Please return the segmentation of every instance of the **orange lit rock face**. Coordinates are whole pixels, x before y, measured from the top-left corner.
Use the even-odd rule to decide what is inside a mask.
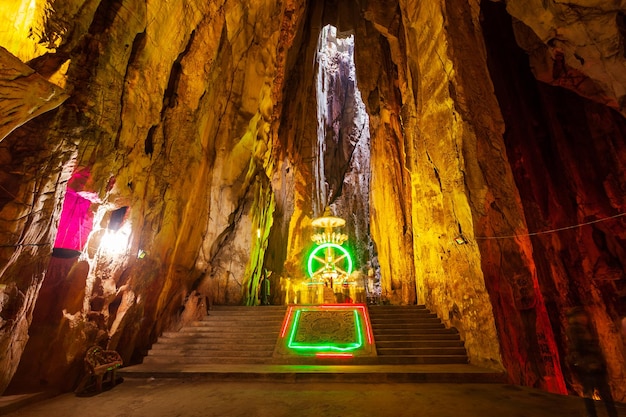
[[[577,114],[586,124],[557,117],[562,105],[560,96],[545,95],[543,103],[556,114],[545,118],[546,131],[588,129],[594,142],[574,146],[570,134],[526,135],[524,128],[535,126],[537,118],[520,109],[512,112],[508,104],[523,100],[502,98],[502,85],[516,84],[529,65],[497,69],[487,58],[505,56],[485,47],[482,34],[503,15],[483,13],[474,2],[411,2],[393,8],[384,0],[325,7],[324,2],[251,2],[245,7],[237,1],[135,2],[56,2],[47,24],[36,28],[54,41],[47,56],[32,55],[29,64],[45,77],[62,77],[72,97],[57,111],[41,116],[16,130],[0,144],[0,217],[8,227],[0,231],[9,243],[16,236],[24,246],[3,248],[0,268],[0,351],[11,352],[1,360],[0,391],[9,383],[20,358],[42,358],[36,362],[23,360],[13,380],[13,389],[41,384],[71,389],[81,370],[82,354],[91,343],[104,343],[121,353],[126,363],[138,362],[161,332],[202,313],[207,304],[253,304],[264,267],[272,271],[273,302],[282,302],[281,283],[300,275],[314,208],[312,150],[317,138],[314,58],[321,27],[328,23],[355,34],[356,76],[370,120],[370,204],[335,204],[341,217],[360,216],[368,222],[379,263],[383,299],[394,304],[424,303],[462,333],[472,363],[508,370],[511,381],[562,393],[570,371],[559,367],[564,345],[562,327],[564,310],[574,304],[593,305],[592,311],[608,353],[621,351],[611,330],[623,292],[623,227],[603,225],[570,238],[528,238],[528,230],[553,228],[622,210],[624,155],[613,132],[621,132],[621,121],[596,108]],[[92,195],[96,223],[82,260],[49,259],[65,188],[72,172],[87,167],[91,175],[75,190]],[[104,247],[113,210],[129,206],[123,222],[129,233],[127,246],[112,251]],[[573,67],[566,50],[565,63],[601,84],[614,66]],[[337,194],[343,171],[329,170],[333,193]],[[547,142],[559,150],[558,167],[545,155]],[[517,14],[518,1],[506,4],[531,29],[533,17]],[[615,382],[625,366],[612,357],[610,364]],[[592,145],[606,158],[580,159]],[[588,274],[614,278],[610,283],[585,280]],[[462,233],[469,243],[458,246],[453,240]],[[616,397],[624,397],[624,387],[615,383]],[[487,237],[520,235],[507,241]],[[332,109],[344,103],[333,97]]]
[[[609,219],[625,210],[624,192],[624,178],[616,174],[624,165],[626,121],[615,111],[565,90],[538,83],[530,73],[513,78],[509,68],[517,66],[526,66],[527,56],[514,46],[513,32],[505,28],[507,19],[503,8],[485,7],[485,29],[492,77],[508,128],[505,134],[505,142],[522,202],[529,230],[535,232],[559,230],[551,233],[541,233],[532,237],[533,257],[537,266],[538,281],[554,331],[557,345],[562,353],[565,334],[563,315],[571,306],[584,305],[592,315],[607,356],[610,374],[617,380],[623,371],[623,359],[609,353],[624,349],[617,328],[618,316],[625,314],[619,303],[612,301],[624,296],[624,256],[622,247],[626,232],[622,219]],[[624,396],[624,386],[617,389],[618,395]],[[568,228],[568,226],[590,223],[584,226]]]
[[[612,3],[599,1],[591,2],[572,1],[562,2],[542,2],[541,9],[533,7],[528,0],[506,1],[507,12],[520,22],[513,24],[517,41],[529,54],[531,67],[536,78],[544,82],[569,89],[583,96],[611,107],[625,115],[624,103],[626,79],[626,74],[623,70],[626,60],[624,53],[625,17],[624,10]]]

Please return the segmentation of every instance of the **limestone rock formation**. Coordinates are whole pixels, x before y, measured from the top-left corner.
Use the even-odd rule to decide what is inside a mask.
[[[507,11],[516,19],[514,26],[517,42],[528,52],[530,59],[530,66],[536,78],[549,84],[569,89],[583,96],[607,105],[625,114],[626,75],[624,69],[626,62],[624,39],[626,32],[624,9],[626,5],[622,2],[584,1],[536,1],[519,0],[507,2]]]
[[[289,288],[304,277],[303,256],[310,248],[311,221],[327,205],[350,223],[350,233],[358,238],[359,268],[371,266],[380,283],[382,302],[400,304],[424,303],[463,335],[471,363],[506,370],[511,382],[562,393],[579,389],[563,364],[565,310],[583,304],[592,314],[607,355],[616,399],[626,396],[621,342],[613,324],[624,314],[625,227],[620,216],[626,212],[623,98],[625,85],[621,34],[626,7],[620,3],[511,0],[505,2],[455,0],[410,2],[374,0],[279,1],[191,0],[180,2],[50,0],[1,8],[1,16],[12,15],[21,28],[0,34],[0,44],[36,72],[29,75],[62,86],[70,97],[58,107],[24,124],[1,114],[0,123],[16,127],[0,144],[0,391],[53,386],[70,391],[80,377],[82,356],[90,344],[100,344],[120,352],[126,363],[139,363],[159,334],[205,313],[210,304],[259,304],[259,283],[269,275],[273,304],[290,301]],[[320,76],[318,56],[321,29],[330,23],[341,38],[353,35],[354,67],[341,57]],[[12,94],[21,103],[51,95]],[[55,102],[37,102],[42,112],[62,103],[61,94]],[[0,94],[8,95],[15,83],[0,84]],[[32,15],[22,12],[35,3]]]
[[[15,57],[5,49],[0,46],[0,111],[4,116],[0,125],[0,140],[4,139],[11,131],[38,116],[61,105],[69,97],[59,87],[49,82]]]

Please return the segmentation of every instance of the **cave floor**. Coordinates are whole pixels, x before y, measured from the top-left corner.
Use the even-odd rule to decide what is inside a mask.
[[[259,377],[249,373],[245,376],[217,379],[201,374],[175,378],[142,376],[138,370],[134,375],[124,374],[124,381],[99,393],[80,396],[69,393],[46,399],[34,398],[28,403],[28,398],[20,398],[27,403],[13,410],[0,402],[0,414],[9,417],[63,416],[118,417],[160,416],[279,417],[350,417],[371,416],[488,417],[494,416],[527,417],[584,416],[583,399],[573,396],[557,395],[534,389],[497,382],[468,382],[476,379],[467,372],[459,373],[456,383],[444,367],[440,372],[432,372],[420,382],[394,382],[384,370],[367,377],[354,368],[346,372],[336,367],[332,377],[323,377],[310,366],[285,377]],[[599,417],[607,416],[603,404],[597,403]],[[618,404],[619,415],[626,416],[626,405]],[[318,375],[316,380],[305,375]]]

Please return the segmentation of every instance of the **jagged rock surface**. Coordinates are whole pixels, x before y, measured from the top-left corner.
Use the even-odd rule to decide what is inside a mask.
[[[583,96],[611,107],[625,115],[626,75],[623,68],[626,64],[625,46],[624,42],[626,33],[625,18],[626,3],[622,1],[611,2],[574,0],[562,1],[517,0],[506,2],[507,12],[515,18],[514,28],[517,41],[526,51],[530,58],[530,66],[537,79],[549,84],[569,89]]]
[[[0,123],[0,141],[16,128],[38,116],[61,105],[68,97],[61,88],[49,82],[6,50],[0,46],[0,113],[4,115]]]

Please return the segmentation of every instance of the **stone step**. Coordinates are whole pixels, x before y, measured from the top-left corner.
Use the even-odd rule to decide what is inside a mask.
[[[152,346],[153,350],[157,346],[163,345],[166,346],[187,344],[204,345],[226,344],[249,346],[262,344],[264,345],[276,343],[277,335],[274,334],[261,337],[257,335],[248,335],[244,337],[230,337],[224,338],[214,337],[196,336],[186,337],[180,334],[174,334],[173,337],[161,336],[157,342]]]
[[[379,363],[384,364],[459,364],[468,362],[466,350],[456,329],[446,328],[444,323],[438,317],[423,306],[371,306],[369,310]]]
[[[407,322],[416,321],[429,321],[431,320],[440,321],[436,314],[432,313],[425,313],[423,314],[400,315],[396,315],[382,316],[383,315],[370,316],[372,320],[378,323],[400,322],[409,321]]]
[[[167,332],[163,334],[164,337],[173,338],[193,338],[195,337],[209,339],[214,339],[216,338],[225,339],[254,338],[258,337],[263,338],[274,338],[280,333],[276,330],[268,331],[260,331],[256,332],[252,331],[245,331],[210,329],[204,329],[181,329],[178,333],[174,332]]]
[[[266,314],[273,313],[286,312],[287,307],[283,306],[213,306],[208,310],[209,315],[214,313],[227,312],[230,314],[254,314],[259,315],[261,312],[264,316]]]
[[[429,309],[423,308],[407,308],[403,309],[397,308],[378,308],[378,309],[369,307],[368,310],[374,315],[382,317],[391,316],[416,315],[417,316],[433,314]]]
[[[259,320],[262,320],[268,318],[272,319],[276,319],[280,318],[285,315],[285,311],[276,310],[268,311],[250,310],[252,311],[226,310],[222,310],[216,311],[210,310],[204,318],[205,319],[209,319],[213,317],[228,317],[234,319],[242,317],[254,317]]]
[[[405,310],[429,310],[426,306],[422,304],[414,305],[416,304],[410,305],[394,305],[376,304],[372,304],[367,307],[372,310],[378,310],[387,311],[394,310],[398,311]]]
[[[261,317],[257,314],[251,315],[247,315],[239,314],[235,315],[225,314],[205,316],[191,323],[202,325],[213,322],[220,323],[224,322],[231,323],[237,323],[244,324],[249,323],[253,324],[274,323],[281,324],[284,318],[284,313],[280,315],[269,317]]]
[[[400,339],[396,340],[376,340],[376,344],[377,348],[427,348],[440,347],[444,348],[451,347],[464,347],[464,342],[459,339],[455,340],[434,340],[430,339],[422,340],[413,340]]]
[[[278,310],[260,310],[254,309],[248,310],[237,310],[233,309],[231,310],[209,310],[206,317],[215,317],[220,316],[239,317],[254,316],[258,318],[273,317],[278,317],[285,314],[286,309]]]
[[[380,317],[392,317],[415,316],[428,316],[433,314],[430,310],[422,306],[369,306],[368,309],[371,316]]]
[[[166,332],[160,337],[144,360],[144,364],[172,364],[191,365],[222,364],[275,364],[277,359],[272,357],[284,318],[286,307],[262,307],[220,306],[212,308],[207,316],[184,327],[177,332]],[[396,365],[409,364],[455,364],[468,363],[466,351],[456,329],[447,329],[438,317],[422,306],[386,306],[370,308],[370,315],[378,356],[362,359],[372,363]],[[288,358],[296,362],[299,358]]]
[[[218,333],[199,332],[195,333],[174,333],[170,332],[158,338],[158,343],[196,343],[200,344],[205,343],[210,343],[218,341],[225,343],[266,343],[275,342],[278,337],[278,333],[258,334],[252,334],[248,333],[239,335],[240,334],[232,333],[222,335]]]
[[[208,331],[212,329],[216,331],[224,332],[235,331],[244,332],[255,331],[267,332],[272,331],[276,331],[281,329],[282,323],[278,323],[268,324],[265,325],[261,324],[254,326],[243,325],[239,324],[223,325],[215,325],[213,322],[208,324],[196,324],[185,326],[181,330],[185,329],[187,331]]]
[[[188,365],[202,365],[213,364],[217,365],[222,364],[265,364],[272,363],[273,359],[271,356],[267,357],[252,357],[230,356],[180,356],[176,355],[172,356],[168,355],[160,355],[158,356],[146,356],[143,361],[143,364],[150,365],[156,365],[160,364],[169,365],[175,364]]]
[[[418,341],[431,340],[435,341],[442,340],[460,340],[460,337],[458,333],[454,332],[439,330],[441,331],[435,332],[416,334],[415,333],[409,334],[399,334],[395,333],[391,334],[375,334],[375,339],[377,344],[383,341]]]
[[[242,334],[249,333],[275,333],[279,332],[281,328],[280,324],[270,326],[248,326],[234,325],[230,326],[198,325],[199,326],[193,325],[182,327],[178,332],[208,332],[231,333],[238,333]]]
[[[144,364],[166,364],[170,363],[198,365],[207,364],[265,364],[271,362],[276,342],[283,323],[286,307],[282,306],[257,306],[253,307],[235,306],[214,306],[204,317],[187,325],[176,332],[165,332],[152,347],[148,354],[144,359]]]
[[[419,356],[407,355],[402,356],[400,355],[393,355],[389,356],[377,356],[377,362],[382,365],[398,365],[421,364],[468,364],[468,358],[464,355],[423,355]]]
[[[262,343],[255,343],[251,342],[245,343],[236,342],[232,343],[227,343],[216,341],[212,342],[202,343],[187,342],[183,344],[165,343],[159,344],[155,344],[152,348],[150,352],[162,352],[179,349],[190,350],[199,350],[214,351],[218,350],[231,351],[262,350],[273,350],[275,346],[274,341]]]
[[[431,314],[432,312],[428,309],[424,307],[418,308],[420,307],[375,307],[371,306],[367,309],[372,313],[381,316],[393,315],[397,315],[412,314],[416,315]]]
[[[392,323],[384,324],[376,323],[372,322],[372,330],[383,329],[389,330],[392,329],[406,330],[421,329],[444,329],[445,325],[440,321],[434,322],[428,322],[406,323]]]
[[[252,319],[247,319],[235,320],[224,318],[215,318],[214,316],[213,320],[193,321],[185,327],[213,327],[220,328],[237,326],[243,328],[280,328],[282,321],[275,321],[265,320],[255,321]]]
[[[402,336],[407,337],[411,335],[426,335],[433,334],[431,335],[446,334],[459,334],[454,330],[443,327],[438,327],[440,328],[402,329],[372,328],[375,338],[377,339],[381,336]]]
[[[411,347],[383,347],[385,348],[377,347],[377,354],[380,356],[391,356],[389,355],[398,356],[446,356],[450,355],[455,356],[465,356],[466,352],[464,347],[417,347],[419,348]]]
[[[238,333],[243,334],[253,332],[256,334],[258,333],[262,334],[267,333],[276,333],[280,331],[280,326],[259,326],[255,327],[241,326],[229,326],[225,327],[219,326],[190,326],[188,327],[184,327],[178,331],[184,333],[208,333],[212,332],[221,333]]]
[[[187,346],[182,346],[174,348],[165,348],[153,349],[149,352],[148,357],[152,357],[156,356],[161,357],[165,356],[176,357],[219,357],[228,356],[244,358],[253,357],[272,357],[274,349],[273,346],[269,349],[265,348],[249,349],[208,349],[206,348],[194,349]]]

